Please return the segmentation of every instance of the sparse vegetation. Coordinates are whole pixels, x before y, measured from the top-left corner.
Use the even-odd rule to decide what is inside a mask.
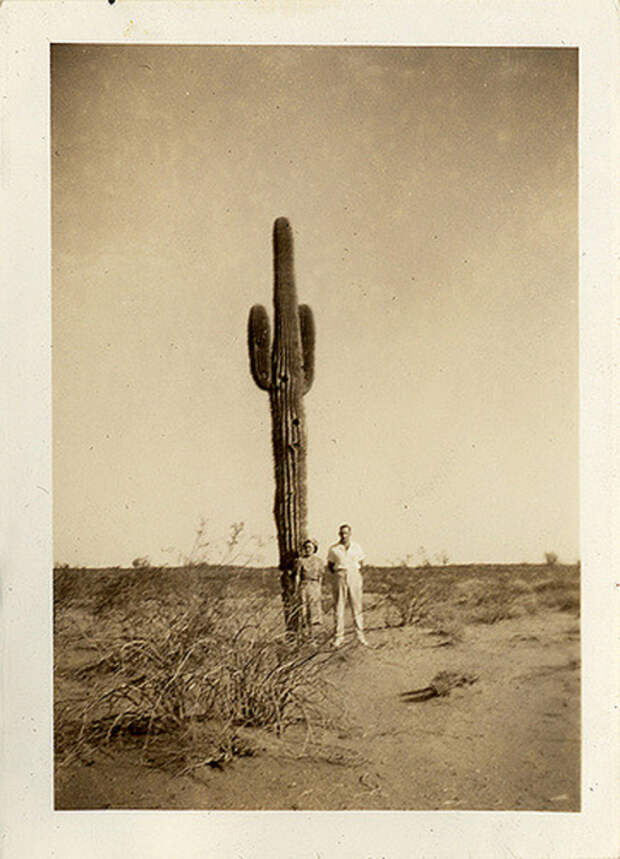
[[[544,556],[546,564],[553,567],[557,564],[558,560],[558,555],[554,552],[545,552]]]
[[[405,626],[417,624],[431,628],[442,629],[458,635],[464,625],[474,623],[489,624],[545,609],[579,612],[579,571],[575,566],[554,565],[552,569],[535,565],[461,565],[430,567],[425,565],[417,568],[403,567],[369,570],[365,577],[365,592],[381,594],[386,626]],[[543,568],[546,576],[541,578]]]
[[[352,748],[331,749],[325,730],[335,726],[333,713],[345,714],[326,677],[326,663],[343,657],[323,644],[290,644],[281,614],[278,571],[194,563],[184,567],[89,570],[56,569],[54,579],[55,659],[55,755],[58,768],[76,761],[91,762],[107,752],[137,754],[142,765],[164,767],[168,772],[193,774],[205,766],[220,767],[233,758],[254,754],[262,745],[265,730],[275,738],[290,733],[297,754],[334,763],[353,753]],[[439,644],[459,645],[467,625],[492,624],[516,617],[550,611],[579,612],[579,571],[577,565],[513,565],[365,568],[368,617],[384,628],[418,625],[422,632],[438,636]],[[233,527],[229,541],[236,550],[242,527]],[[326,609],[332,607],[325,589]]]
[[[251,750],[238,731],[247,726],[273,729],[279,734],[296,721],[310,726],[321,721],[319,670],[322,662],[332,656],[318,647],[291,648],[283,640],[279,605],[262,577],[251,571],[191,568],[172,570],[74,573],[58,570],[55,579],[55,644],[56,648],[55,751],[59,762],[86,756],[114,742],[139,743],[144,759],[152,762],[155,748],[157,762],[186,769],[208,763],[216,765]],[[277,591],[277,577],[273,575],[273,589]]]

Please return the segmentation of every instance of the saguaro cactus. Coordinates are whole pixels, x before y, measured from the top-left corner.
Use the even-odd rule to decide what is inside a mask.
[[[295,613],[293,569],[296,556],[307,534],[307,500],[306,467],[307,437],[302,399],[311,387],[314,371],[314,324],[311,308],[306,305],[298,306],[294,275],[292,230],[287,218],[277,218],[273,227],[274,289],[273,293],[275,330],[272,346],[269,318],[266,310],[261,304],[251,307],[248,323],[248,343],[251,373],[258,387],[269,392],[272,423],[272,445],[275,473],[275,490],[274,513],[278,535],[279,557],[286,626],[290,630],[295,624]]]

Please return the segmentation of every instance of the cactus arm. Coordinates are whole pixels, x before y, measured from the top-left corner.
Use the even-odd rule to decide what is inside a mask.
[[[304,396],[310,389],[312,385],[314,377],[315,333],[314,317],[310,306],[304,304],[299,306],[299,313],[303,366],[303,392]]]
[[[248,345],[251,374],[257,386],[262,390],[269,390],[271,377],[270,356],[270,347],[271,335],[269,318],[266,309],[261,305],[254,305],[251,309],[248,321]]]

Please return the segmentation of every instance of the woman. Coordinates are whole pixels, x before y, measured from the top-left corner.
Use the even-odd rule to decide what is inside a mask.
[[[324,564],[318,556],[318,541],[308,538],[303,542],[301,555],[296,561],[296,585],[298,590],[301,613],[301,622],[300,627],[302,634],[309,633],[311,638],[315,632],[319,632],[322,623],[321,587],[324,569]]]

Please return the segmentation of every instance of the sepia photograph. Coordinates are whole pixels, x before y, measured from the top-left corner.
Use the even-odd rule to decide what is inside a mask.
[[[618,15],[613,0],[593,0],[584,16],[581,0],[416,0],[216,0],[4,0],[0,6],[1,363],[0,648],[2,652],[0,830],[3,857],[122,859],[423,859],[608,859],[619,854],[620,779],[617,520],[618,390]]]
[[[50,119],[53,568],[53,809],[68,810],[496,811],[581,812],[582,741],[580,476],[578,113],[581,56],[577,47],[52,43],[49,52]]]

